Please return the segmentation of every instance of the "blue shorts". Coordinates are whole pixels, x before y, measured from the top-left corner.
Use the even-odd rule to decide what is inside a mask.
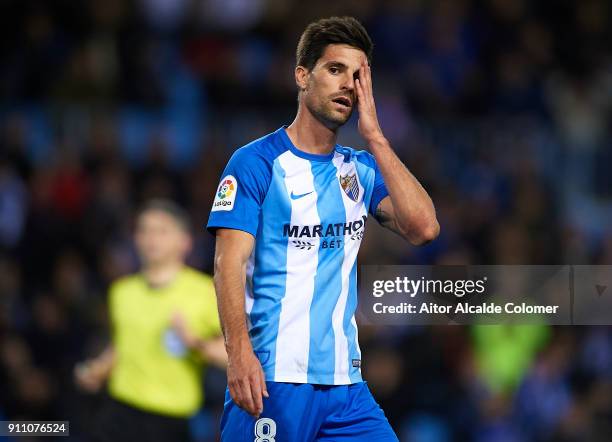
[[[382,410],[374,399],[365,382],[361,382],[350,385],[321,385],[282,383],[266,381],[269,397],[263,399],[263,412],[259,419],[255,419],[235,404],[229,394],[229,390],[226,391],[224,411],[221,423],[221,439],[225,442],[299,442],[330,441],[397,442],[397,438]]]

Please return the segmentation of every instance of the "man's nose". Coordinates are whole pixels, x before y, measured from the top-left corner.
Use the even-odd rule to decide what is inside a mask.
[[[355,79],[352,74],[347,73],[344,77],[343,80],[341,87],[346,90],[353,91],[355,87]]]

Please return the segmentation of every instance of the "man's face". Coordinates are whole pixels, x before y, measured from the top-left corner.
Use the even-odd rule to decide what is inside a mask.
[[[135,238],[136,245],[143,266],[171,264],[182,262],[189,251],[191,244],[190,236],[181,227],[176,219],[166,212],[159,210],[147,210],[139,216],[136,227]]]
[[[312,70],[308,71],[300,67],[296,68],[296,79],[302,88],[301,101],[314,116],[328,128],[335,129],[346,123],[350,117],[356,105],[357,96],[355,89],[355,79],[358,78],[360,65],[367,62],[366,55],[362,50],[343,44],[328,45]]]

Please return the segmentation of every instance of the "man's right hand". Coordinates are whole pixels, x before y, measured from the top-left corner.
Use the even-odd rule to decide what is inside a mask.
[[[253,352],[251,348],[244,348],[243,350],[235,351],[230,351],[228,354],[229,358],[227,371],[228,383],[230,394],[234,402],[240,407],[257,419],[263,411],[263,397],[269,397],[262,367],[258,359]]]
[[[92,393],[98,392],[102,387],[109,376],[113,367],[115,358],[115,354],[112,346],[108,346],[99,356],[79,364],[75,367],[74,371],[75,381],[78,387],[87,392]]]
[[[104,368],[94,360],[95,361],[87,361],[76,366],[74,371],[75,381],[78,387],[88,393],[97,393],[103,385],[107,377]]]

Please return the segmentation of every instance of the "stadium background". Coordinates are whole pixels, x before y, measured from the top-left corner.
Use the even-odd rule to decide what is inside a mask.
[[[445,0],[431,1],[141,0],[39,1],[5,0],[0,9],[0,419],[71,419],[73,440],[79,440],[101,398],[83,395],[73,387],[73,364],[99,351],[107,340],[105,290],[113,279],[137,268],[130,235],[135,207],[151,196],[171,197],[187,207],[195,224],[196,246],[189,263],[210,272],[214,238],[202,230],[223,165],[236,147],[290,122],[297,107],[293,81],[294,51],[300,33],[310,20],[329,15],[355,15],[363,21],[375,42],[373,74],[379,116],[383,129],[401,158],[428,189],[436,205],[443,233],[435,242],[423,248],[411,248],[369,221],[360,263],[612,264],[612,180],[608,170],[612,160],[612,6],[607,1]],[[365,376],[402,440],[427,441],[611,440],[612,434],[612,330],[608,327],[454,327],[365,327],[360,330]],[[194,438],[214,441],[222,398],[223,373],[212,371],[207,382],[207,406],[193,422]],[[362,147],[354,121],[340,133],[342,143]]]

